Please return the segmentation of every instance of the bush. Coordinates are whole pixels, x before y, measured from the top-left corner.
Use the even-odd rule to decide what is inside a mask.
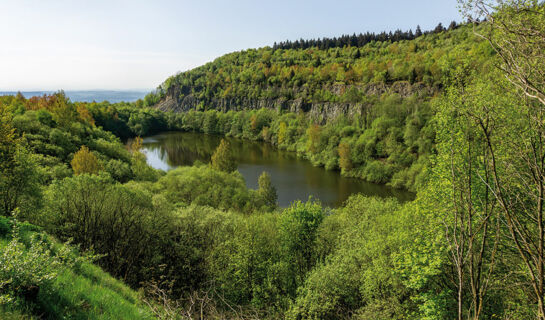
[[[392,173],[392,168],[386,163],[379,161],[375,160],[375,161],[370,162],[365,166],[364,171],[364,175],[365,179],[371,182],[378,183],[385,183],[389,181],[391,177]]]
[[[62,264],[60,260],[54,256],[45,242],[36,235],[32,236],[28,250],[21,240],[17,223],[15,222],[11,241],[5,246],[0,254],[0,304],[13,303],[19,303],[16,301],[22,298],[32,301],[36,299],[41,287],[50,283],[54,280]]]
[[[202,166],[198,167],[181,167],[170,171],[154,185],[154,191],[163,194],[171,203],[183,206],[192,204],[226,210],[235,210],[245,212],[249,212],[258,207],[258,198],[254,196],[247,188],[242,176],[236,171],[231,173],[215,170],[207,166]]]
[[[403,239],[397,235],[398,228],[403,222],[398,216],[401,206],[393,199],[384,200],[357,195],[349,198],[344,208],[338,209],[334,215],[328,216],[320,230],[320,243],[325,243],[334,248],[323,264],[318,265],[310,272],[303,285],[299,288],[296,300],[288,314],[288,319],[331,319],[348,318],[356,313],[365,314],[362,319],[406,319],[408,307],[404,301],[408,289],[401,287],[401,277],[394,272],[394,254],[406,245]],[[377,303],[382,303],[382,307],[373,309]]]

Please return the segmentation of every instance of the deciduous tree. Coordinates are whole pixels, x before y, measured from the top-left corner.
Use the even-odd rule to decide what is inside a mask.
[[[278,145],[281,145],[285,143],[287,139],[287,127],[286,123],[282,121],[280,124],[279,124],[277,137]]]
[[[229,172],[236,171],[237,165],[233,157],[230,149],[230,145],[228,141],[224,139],[222,139],[219,145],[215,151],[211,158],[211,165],[213,169]]]
[[[266,205],[272,208],[276,207],[277,203],[277,198],[278,198],[277,194],[276,189],[272,184],[269,174],[267,172],[263,172],[260,176],[258,180],[259,189],[257,190],[263,199]]]
[[[537,0],[498,0],[494,1],[468,0],[461,3],[467,17],[475,21],[485,17],[484,32],[477,32],[489,42],[500,58],[501,62],[498,66],[509,81],[518,91],[506,86],[504,91],[519,94],[521,98],[507,108],[492,107],[490,117],[500,130],[491,133],[486,121],[478,122],[485,139],[490,157],[491,174],[493,183],[489,184],[489,190],[495,197],[504,216],[510,238],[524,265],[532,286],[537,305],[537,315],[539,319],[545,319],[545,223],[544,213],[545,193],[545,151],[544,147],[545,131],[545,61],[543,53],[545,46],[545,5]]]
[[[9,215],[17,208],[23,205],[29,207],[33,205],[40,198],[39,179],[39,175],[34,158],[23,145],[23,140],[16,135],[14,129],[11,125],[11,115],[5,106],[0,105],[0,206],[0,214]]]
[[[338,147],[339,161],[339,165],[343,173],[351,170],[353,165],[352,164],[350,152],[350,147],[347,143],[341,142]]]
[[[82,146],[79,151],[75,153],[73,158],[70,163],[75,174],[77,175],[87,173],[92,174],[96,174],[102,169],[102,165],[94,154],[90,151],[88,147]]]
[[[313,124],[307,129],[308,141],[307,146],[307,150],[312,153],[316,153],[318,150],[320,141],[321,133],[321,127],[317,124]]]

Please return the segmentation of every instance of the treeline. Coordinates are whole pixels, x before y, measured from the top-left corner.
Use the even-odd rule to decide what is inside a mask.
[[[111,104],[107,102],[97,103],[84,103],[93,118],[96,125],[101,127],[105,130],[113,133],[123,140],[133,137],[150,135],[165,131],[174,130],[181,130],[181,123],[182,115],[174,112],[163,112],[157,109],[142,107],[135,103],[121,103]]]
[[[440,23],[432,30],[424,31],[424,33],[418,25],[414,32],[411,30],[404,32],[398,29],[394,32],[386,32],[384,31],[378,34],[369,32],[350,35],[343,35],[339,37],[315,39],[307,40],[303,39],[292,41],[287,40],[282,42],[276,43],[276,41],[272,47],[273,50],[280,49],[298,49],[317,48],[321,49],[340,48],[347,46],[352,47],[361,47],[373,41],[376,42],[384,42],[388,41],[393,42],[397,42],[403,40],[412,40],[421,36],[433,33],[439,33],[444,31],[456,29],[459,25],[454,21],[452,21],[447,29]]]

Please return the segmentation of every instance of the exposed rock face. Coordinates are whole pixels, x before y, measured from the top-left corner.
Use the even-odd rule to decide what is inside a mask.
[[[301,98],[290,100],[284,98],[266,99],[239,98],[237,99],[213,99],[206,107],[225,112],[231,110],[235,111],[253,109],[259,109],[264,108],[276,110],[284,110],[292,112],[307,112],[315,121],[323,123],[330,119],[333,119],[341,115],[351,116],[364,114],[366,106],[361,103],[317,102],[308,103],[304,102]],[[374,84],[370,84],[364,87],[355,87],[366,95],[374,95],[379,96],[385,93],[396,93],[403,97],[407,97],[414,94],[425,95],[431,95],[436,90],[421,83],[417,83],[412,85],[409,82],[401,81],[388,85],[382,83]],[[182,94],[180,87],[170,87],[166,95],[155,107],[163,111],[186,112],[194,109],[202,102],[192,94]],[[329,91],[340,96],[347,90],[349,90],[352,86],[338,84],[328,88]],[[293,88],[293,93],[301,92],[301,88]]]

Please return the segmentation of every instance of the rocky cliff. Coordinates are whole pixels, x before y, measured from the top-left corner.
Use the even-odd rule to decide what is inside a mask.
[[[350,102],[305,102],[302,98],[292,99],[287,99],[283,97],[272,99],[256,99],[240,97],[238,98],[224,98],[220,99],[214,98],[209,102],[205,103],[206,108],[220,110],[224,112],[231,110],[235,111],[240,110],[257,109],[264,108],[278,110],[284,110],[292,112],[298,112],[302,111],[308,113],[315,121],[322,122],[335,118],[341,115],[352,116],[357,114],[362,115],[368,106],[362,103]],[[419,95],[430,96],[437,90],[420,83],[411,84],[406,81],[399,81],[388,85],[381,83],[369,84],[363,87],[359,86],[351,86],[336,84],[326,89],[333,94],[339,96],[354,87],[360,91],[365,95],[370,96],[372,95],[379,96],[383,94],[397,94],[403,97],[407,97],[415,94]],[[163,111],[185,112],[196,109],[203,101],[199,100],[195,95],[186,93],[192,91],[187,88],[182,88],[175,86],[171,86],[168,90],[166,95],[155,107]],[[291,91],[295,93],[301,92],[302,88],[292,88]]]

